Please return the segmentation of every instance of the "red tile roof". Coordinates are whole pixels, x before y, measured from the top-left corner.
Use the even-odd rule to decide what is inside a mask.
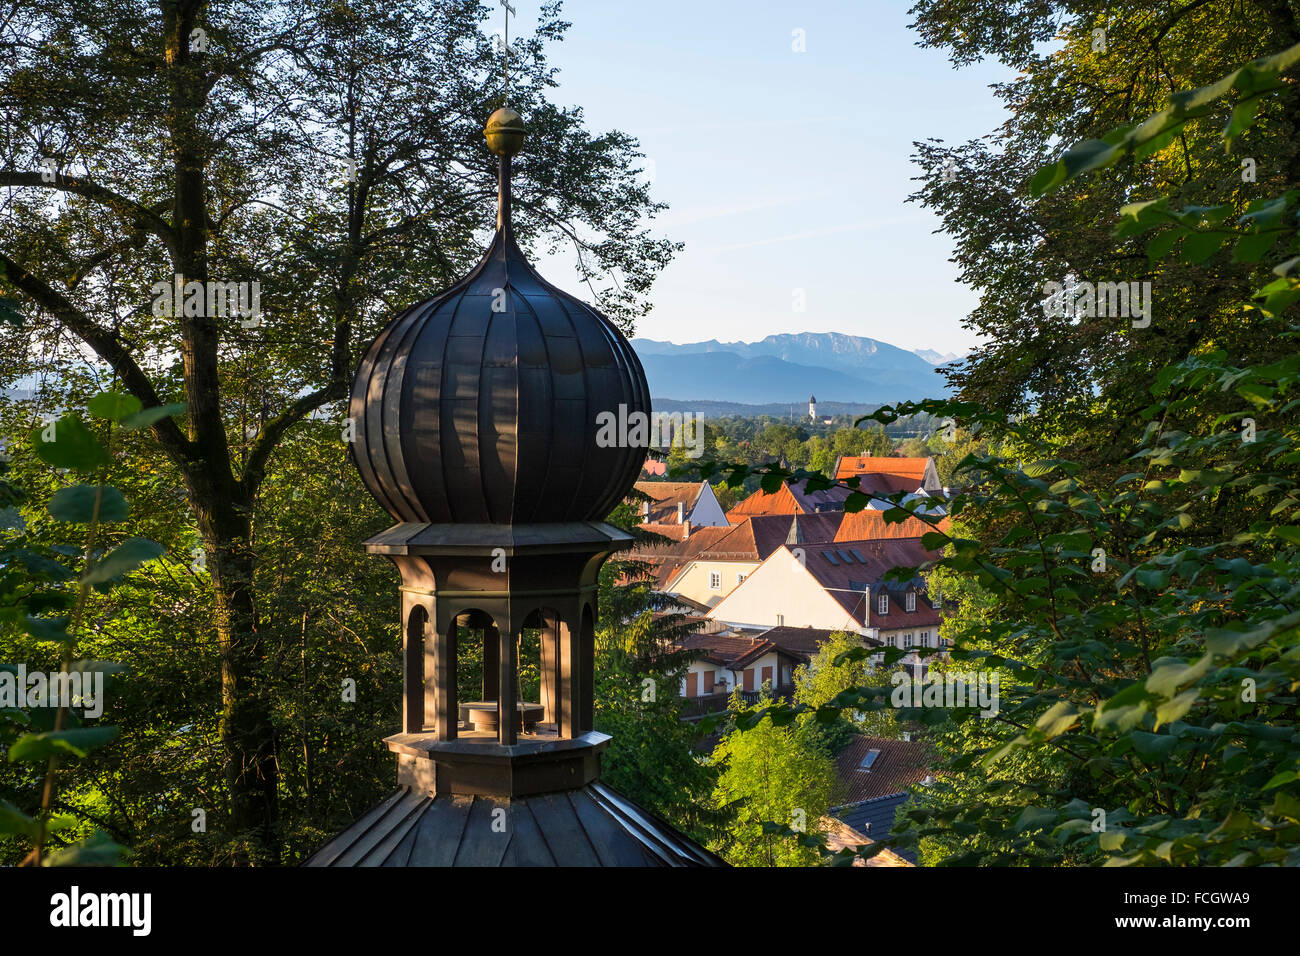
[[[919,538],[837,541],[824,547],[816,544],[804,545],[804,565],[809,572],[845,610],[862,625],[890,629],[912,626],[934,626],[940,621],[939,611],[932,608],[923,593],[919,594],[915,612],[905,612],[901,597],[903,585],[885,579],[885,573],[895,567],[912,567],[938,557],[939,553],[923,549]],[[875,600],[867,607],[865,590],[869,588],[887,588],[891,594],[890,613],[882,616],[875,613]]]
[[[700,553],[700,557],[718,560],[764,560],[788,540],[792,525],[797,525],[799,536],[804,541],[831,541],[844,515],[840,512],[825,512],[812,515],[779,514],[775,515],[754,515],[733,526],[732,533]]]
[[[791,514],[802,512],[802,508],[790,491],[788,486],[783,484],[776,492],[768,493],[760,489],[739,502],[726,515],[729,522],[735,524],[743,522],[746,518],[754,515]]]
[[[854,735],[850,742],[836,757],[837,770],[848,791],[847,805],[904,791],[912,785],[920,782],[930,773],[931,751],[927,744],[919,741],[909,741]],[[868,770],[860,769],[861,763],[871,749],[880,751]]]
[[[824,512],[843,511],[844,502],[852,490],[838,486],[811,492],[806,490],[806,478],[795,481],[787,481],[776,492],[766,493],[761,488],[738,503],[727,514],[728,521],[738,523],[746,517],[758,514],[810,514]]]
[[[818,653],[822,645],[828,642],[833,634],[838,632],[831,630],[806,627],[779,626],[768,629],[761,634],[761,638],[809,660]],[[873,640],[867,643],[876,644],[881,643]]]
[[[637,491],[651,498],[649,515],[643,518],[644,524],[678,524],[678,503],[684,504],[687,516],[694,507],[703,489],[704,482],[642,481],[637,481],[634,486]]]
[[[909,476],[880,473],[861,475],[857,490],[868,495],[884,497],[900,493],[905,494],[915,492],[922,487],[922,482]],[[839,480],[851,477],[846,475]]]
[[[650,572],[656,579],[655,587],[660,590],[676,572],[696,556],[701,550],[706,549],[731,533],[734,529],[729,526],[724,527],[702,526],[693,530],[689,537],[671,542],[640,544],[626,555],[627,560],[642,562],[650,566]]]
[[[948,531],[951,519],[944,517],[935,526],[918,517],[910,517],[900,523],[888,523],[884,521],[883,512],[875,509],[865,509],[860,512],[844,514],[833,539],[839,541],[919,537],[933,530]]]
[[[927,465],[931,459],[927,457],[908,458],[887,456],[841,456],[835,476],[837,480],[857,475],[876,474],[887,474],[906,478],[915,481],[912,490],[923,481]]]

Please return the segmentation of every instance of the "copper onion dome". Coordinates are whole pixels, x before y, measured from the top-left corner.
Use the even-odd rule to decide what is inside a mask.
[[[415,304],[398,316],[371,344],[354,379],[349,413],[357,427],[351,455],[370,492],[393,517],[402,522],[515,524],[598,520],[628,493],[645,459],[645,446],[599,447],[597,416],[606,411],[622,422],[635,411],[650,416],[649,390],[642,366],[625,336],[601,313],[542,279],[516,244],[510,222],[510,158],[523,142],[523,125],[514,110],[497,110],[484,129],[491,150],[502,157],[497,231],[485,255],[469,275],[441,294]]]

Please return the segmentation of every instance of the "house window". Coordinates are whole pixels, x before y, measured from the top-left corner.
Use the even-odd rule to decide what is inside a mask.
[[[889,598],[887,594],[879,594],[877,602],[877,613],[883,615],[888,614],[889,610]]]
[[[721,576],[720,572],[709,572],[709,586],[711,590],[721,590]]]
[[[746,575],[742,573],[738,573],[736,576],[736,584],[739,585],[746,579]]]
[[[882,751],[873,748],[868,750],[860,762],[858,769],[861,771],[865,771],[869,772]]]
[[[921,642],[922,646],[926,647],[930,647],[929,636],[929,632],[928,631],[924,632],[921,632]]]
[[[910,632],[903,636],[905,641],[905,646],[909,648],[914,646],[913,636]]]
[[[916,610],[916,593],[913,591],[908,591],[906,595],[906,612],[912,612]]]

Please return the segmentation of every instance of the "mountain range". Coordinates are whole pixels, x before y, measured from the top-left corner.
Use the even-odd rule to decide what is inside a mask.
[[[631,341],[645,369],[653,398],[755,404],[798,402],[805,405],[812,394],[821,402],[882,403],[946,396],[948,391],[937,367],[958,357],[929,350],[916,353],[871,338],[835,333],[802,333],[775,334],[753,343],[709,341],[681,344],[636,337]]]

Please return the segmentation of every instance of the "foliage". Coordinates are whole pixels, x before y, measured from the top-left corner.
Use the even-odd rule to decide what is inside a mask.
[[[795,701],[813,710],[831,703],[840,693],[859,687],[892,687],[891,674],[885,667],[878,667],[867,658],[850,653],[863,647],[859,638],[846,632],[836,632],[821,646],[808,665],[801,665],[794,671]],[[848,714],[834,724],[832,752],[837,752],[848,743],[848,737],[854,733],[890,738],[899,737],[901,729],[896,714],[886,710],[867,710]]]
[[[736,691],[729,702],[732,712],[758,718],[748,727],[735,726],[720,740],[712,758],[723,768],[712,798],[715,808],[734,808],[737,817],[713,848],[735,866],[807,866],[820,860],[816,847],[785,831],[813,838],[823,831],[822,819],[836,800],[840,788],[833,760],[815,720],[806,715],[791,725],[779,726],[761,712],[772,703],[765,690],[758,703],[746,709]]]
[[[107,391],[88,402],[89,413],[101,422],[107,445],[73,412],[30,430],[34,456],[46,466],[92,478],[96,483],[64,485],[49,497],[45,515],[24,516],[19,509],[29,496],[0,477],[5,539],[0,555],[0,647],[7,662],[0,664],[9,699],[0,712],[0,745],[19,774],[0,800],[0,834],[4,839],[4,857],[25,865],[111,865],[118,862],[125,848],[90,823],[96,818],[87,805],[103,804],[103,796],[92,787],[59,798],[68,776],[59,770],[64,761],[85,759],[117,738],[119,727],[98,721],[110,686],[104,679],[123,670],[117,663],[78,657],[84,637],[106,625],[108,618],[96,612],[93,592],[106,592],[162,553],[162,546],[142,537],[125,537],[111,526],[124,522],[130,509],[120,490],[103,482],[118,429],[143,428],[148,422],[135,398]],[[84,542],[82,549],[41,539],[44,522],[65,525]],[[29,689],[43,696],[36,702],[25,699]],[[173,407],[156,414],[174,415],[183,409]],[[1,477],[10,469],[0,465]]]

